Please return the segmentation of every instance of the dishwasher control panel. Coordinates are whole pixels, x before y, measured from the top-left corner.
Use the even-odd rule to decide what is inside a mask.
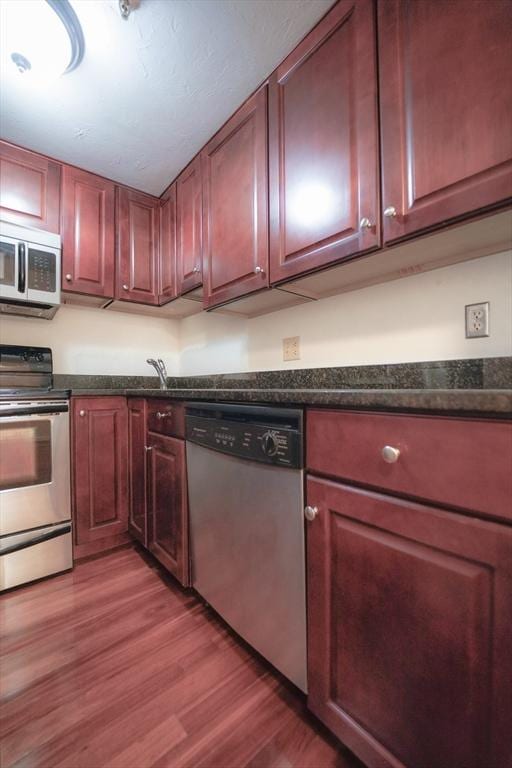
[[[297,410],[275,409],[256,406],[224,406],[210,407],[214,404],[205,404],[205,406],[187,406],[186,425],[186,440],[191,442],[238,457],[260,462],[295,468],[303,468],[302,421],[302,412]]]

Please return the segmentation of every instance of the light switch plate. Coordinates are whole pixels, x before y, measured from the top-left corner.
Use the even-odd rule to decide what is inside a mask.
[[[294,337],[283,338],[283,361],[300,360],[300,339],[299,335]]]
[[[489,328],[489,312],[490,306],[489,302],[483,302],[474,304],[466,305],[465,309],[466,315],[466,338],[488,337],[490,335]]]

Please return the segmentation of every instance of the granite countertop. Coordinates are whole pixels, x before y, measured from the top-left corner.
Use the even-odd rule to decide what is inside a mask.
[[[54,375],[54,385],[70,390],[73,396],[109,396],[114,395],[165,398],[190,401],[198,400],[288,404],[375,410],[387,410],[512,416],[512,357],[442,361],[402,364],[303,369],[178,377],[168,377],[168,390],[159,390],[157,377],[146,376],[120,376]]]
[[[235,389],[206,388],[172,389],[165,390],[144,388],[76,389],[71,390],[73,396],[108,396],[119,395],[192,401],[197,400],[305,405],[375,410],[422,411],[450,412],[451,413],[512,415],[512,390],[496,389],[491,390],[473,389],[279,389],[251,389],[247,388]]]

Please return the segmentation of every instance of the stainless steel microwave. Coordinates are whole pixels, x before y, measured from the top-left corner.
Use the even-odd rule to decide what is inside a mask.
[[[50,319],[54,316],[60,304],[61,260],[61,239],[59,235],[41,230],[26,228],[0,221],[0,313],[12,314]]]

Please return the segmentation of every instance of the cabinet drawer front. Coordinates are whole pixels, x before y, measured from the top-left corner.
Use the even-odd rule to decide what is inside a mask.
[[[512,422],[506,422],[419,416],[372,414],[314,410],[307,413],[307,467],[314,472],[441,503],[494,516],[512,520]]]
[[[161,400],[148,400],[147,411],[147,427],[149,431],[156,432],[161,434],[183,438],[185,434],[184,411],[184,407],[182,403],[178,403],[163,399]]]

